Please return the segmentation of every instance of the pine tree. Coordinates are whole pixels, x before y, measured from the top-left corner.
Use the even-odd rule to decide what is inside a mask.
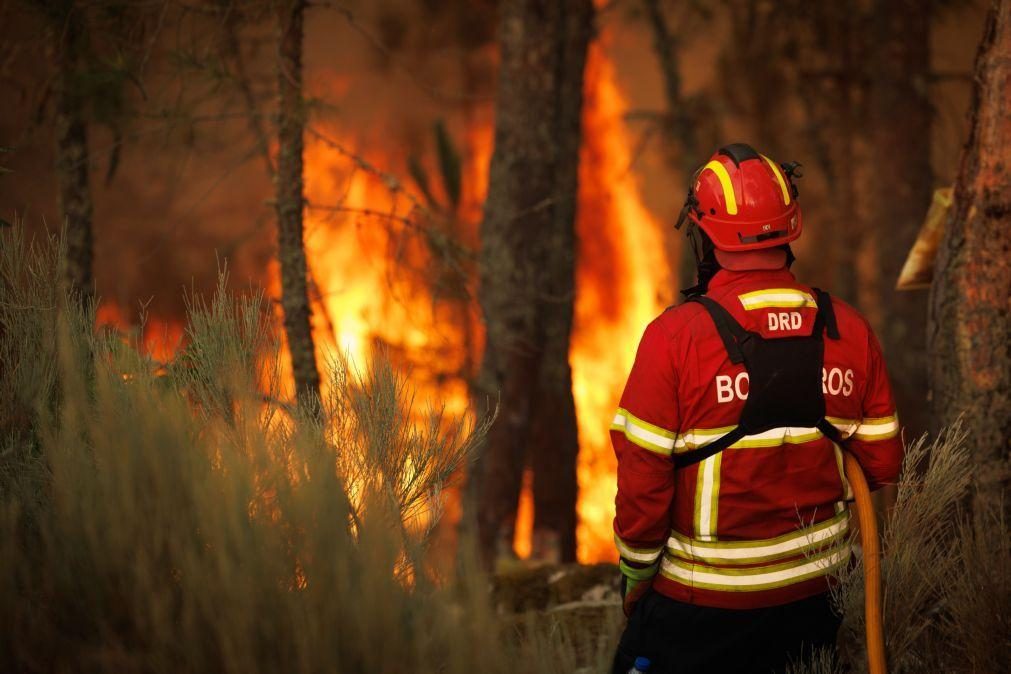
[[[319,394],[319,377],[311,328],[311,307],[309,303],[307,283],[307,266],[303,235],[303,133],[305,109],[302,93],[302,65],[304,0],[279,0],[277,7],[279,27],[278,79],[280,102],[278,125],[279,152],[275,179],[282,294],[281,301],[297,396],[300,402],[307,402]]]
[[[1009,480],[1009,457],[1011,450],[1011,234],[1011,92],[1011,1],[992,0],[976,62],[973,95],[969,114],[970,132],[963,151],[954,193],[953,206],[939,252],[931,289],[929,334],[931,389],[935,428],[951,424],[962,414],[977,452],[979,495],[990,505],[997,505]]]
[[[510,544],[524,465],[529,460],[534,470],[535,522],[535,555],[567,561],[575,559],[575,524],[577,431],[568,353],[573,313],[575,254],[575,222],[583,73],[594,13],[590,0],[508,0],[501,5],[500,35],[501,53],[494,150],[484,220],[481,226],[480,300],[488,335],[478,384],[491,400],[499,396],[500,409],[477,467],[472,471],[470,493],[476,503],[480,547],[487,562]]]
[[[931,202],[932,182],[930,157],[931,139],[931,109],[928,94],[930,43],[930,4],[912,0],[878,0],[873,9],[869,69],[870,159],[867,175],[869,183],[863,193],[869,208],[870,228],[875,237],[873,249],[877,255],[880,320],[875,329],[881,340],[895,394],[898,411],[908,435],[913,438],[926,430],[928,418],[926,366],[926,302],[922,294],[899,292],[895,287],[902,266]]]
[[[73,0],[63,2],[41,3],[50,23],[51,41],[55,54],[54,100],[55,158],[61,223],[66,229],[66,263],[63,282],[83,293],[91,293],[93,289],[93,242],[92,219],[93,209],[89,175],[88,127],[85,115],[86,99],[83,90],[81,73],[86,39],[83,11]]]

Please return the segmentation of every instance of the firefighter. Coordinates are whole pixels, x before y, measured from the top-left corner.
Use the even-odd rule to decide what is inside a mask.
[[[678,228],[685,222],[698,267],[698,285],[686,291],[687,301],[664,312],[646,328],[610,431],[618,465],[614,539],[619,553],[627,625],[615,657],[614,672],[626,674],[640,655],[653,662],[648,672],[778,672],[816,648],[833,648],[840,619],[833,611],[828,594],[834,573],[850,562],[849,487],[843,469],[843,450],[857,457],[873,489],[896,481],[903,453],[895,407],[880,347],[866,320],[855,309],[823,292],[797,282],[789,269],[794,259],[789,244],[802,234],[802,218],[794,181],[799,175],[799,164],[780,165],[743,143],[721,148],[694,176]]]

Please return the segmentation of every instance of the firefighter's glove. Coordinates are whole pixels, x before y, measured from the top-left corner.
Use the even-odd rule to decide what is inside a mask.
[[[650,589],[652,585],[652,580],[658,569],[659,563],[643,567],[633,566],[623,559],[619,563],[619,568],[622,574],[621,592],[623,600],[623,609],[626,617],[630,617],[638,600],[642,598]]]

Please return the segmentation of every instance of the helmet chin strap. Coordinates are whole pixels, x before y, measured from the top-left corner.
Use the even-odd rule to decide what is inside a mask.
[[[680,292],[687,298],[705,294],[708,290],[709,283],[716,273],[722,269],[715,255],[715,247],[709,236],[694,222],[690,220],[686,230],[687,244],[691,246],[697,270],[697,284]],[[784,244],[780,247],[786,254],[786,268],[790,268],[796,259],[789,244]]]
[[[715,256],[715,248],[711,239],[694,221],[689,220],[687,231],[688,243],[692,248],[697,270],[697,284],[680,292],[686,297],[691,297],[705,294],[708,289],[709,282],[721,268]]]
[[[796,259],[796,258],[789,243],[783,244],[780,248],[786,252],[786,268],[789,269],[791,268]]]

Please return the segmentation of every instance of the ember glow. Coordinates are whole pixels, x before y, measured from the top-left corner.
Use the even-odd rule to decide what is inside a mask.
[[[418,225],[430,225],[416,206],[422,198],[357,165],[340,147],[367,159],[373,167],[401,176],[407,159],[391,147],[363,143],[346,129],[319,127],[321,137],[307,132],[305,155],[305,239],[313,307],[313,331],[321,367],[338,351],[362,367],[380,349],[410,375],[419,412],[429,405],[444,406],[450,414],[464,414],[469,406],[467,379],[475,374],[483,342],[473,279],[466,280],[466,293],[447,296],[438,284],[439,266]],[[610,534],[614,509],[615,465],[607,431],[644,326],[668,303],[668,269],[661,226],[645,208],[630,165],[632,141],[623,122],[627,107],[603,38],[591,46],[587,62],[578,219],[579,254],[574,329],[570,352],[579,430],[578,558],[582,563],[616,559]],[[449,224],[462,246],[475,249],[494,136],[490,110],[475,112],[457,140],[463,159],[462,204],[454,214],[440,213],[440,227]],[[157,359],[169,359],[178,344],[179,328],[151,321],[144,339]],[[521,557],[529,555],[533,513],[530,475],[526,475],[514,548]],[[261,281],[272,299],[280,298],[280,273],[276,261],[264,271]],[[106,303],[99,314],[103,322],[123,327],[117,306]],[[168,331],[177,337],[168,347],[157,348],[157,336]],[[445,513],[451,524],[459,517],[459,505],[451,502]],[[280,308],[275,302],[277,331],[283,341]],[[289,395],[292,390],[289,363],[284,363]],[[430,165],[432,182],[438,184],[436,168]]]
[[[173,359],[183,339],[183,325],[176,321],[153,318],[144,322],[138,336],[138,342],[144,353],[160,363],[166,363]],[[132,328],[130,320],[116,303],[108,302],[102,302],[96,312],[96,327],[115,330],[126,334],[130,332]]]

